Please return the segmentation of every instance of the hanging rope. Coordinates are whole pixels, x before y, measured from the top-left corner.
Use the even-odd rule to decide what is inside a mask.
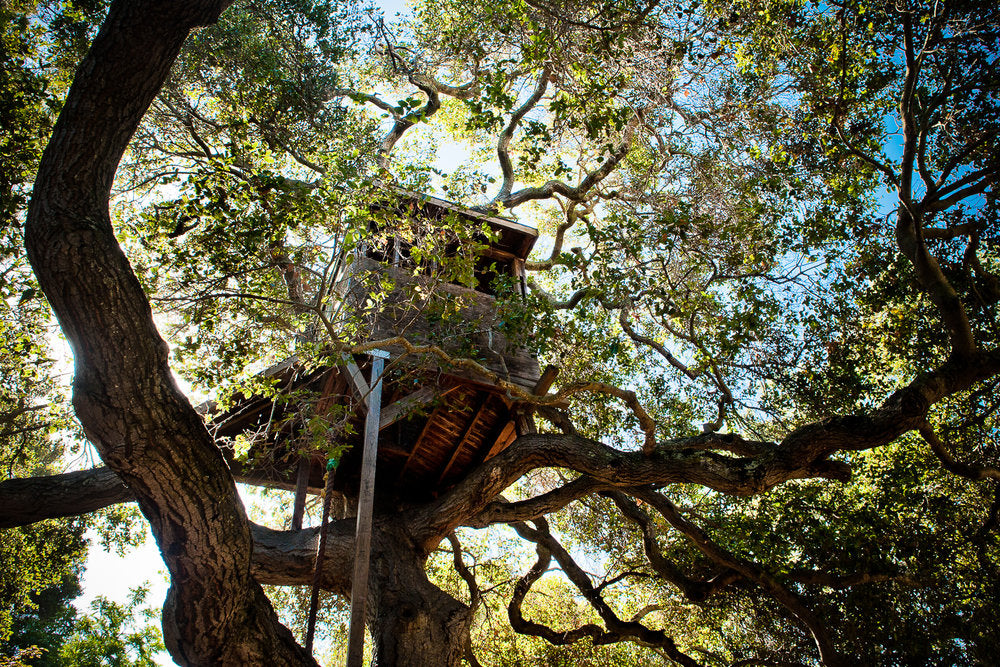
[[[327,538],[327,532],[332,501],[334,479],[339,460],[332,458],[327,461],[324,491],[323,509],[319,533],[318,547],[316,552],[314,573],[312,583],[309,613],[305,646],[306,650],[311,654],[313,649],[313,644],[318,608],[319,588]]]

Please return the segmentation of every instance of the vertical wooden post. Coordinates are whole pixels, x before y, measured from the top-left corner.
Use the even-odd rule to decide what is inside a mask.
[[[308,489],[309,476],[311,465],[311,460],[309,456],[301,455],[299,459],[297,468],[296,487],[292,518],[292,530],[299,530],[302,528],[306,497]]]
[[[378,436],[381,409],[382,375],[384,361],[389,355],[385,352],[376,350],[371,352],[372,362],[370,389],[367,398],[368,409],[364,431],[364,445],[359,494],[355,544],[355,554],[352,584],[347,667],[362,667],[365,619],[371,539]]]

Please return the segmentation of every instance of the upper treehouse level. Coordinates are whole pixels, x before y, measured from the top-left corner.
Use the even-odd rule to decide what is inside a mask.
[[[361,245],[337,291],[354,316],[354,340],[376,341],[401,337],[414,346],[435,345],[450,357],[474,360],[499,377],[530,392],[539,378],[539,365],[531,351],[511,339],[517,337],[515,318],[498,306],[498,296],[513,304],[526,295],[525,261],[539,235],[535,229],[508,219],[469,210],[437,198],[397,189],[398,197],[372,209],[372,229],[374,240]],[[486,383],[490,382],[459,366],[446,364],[439,355],[423,355],[421,361],[447,373]],[[401,345],[386,346],[394,359],[405,351]],[[411,366],[419,362],[416,357],[407,361]]]
[[[509,383],[529,393],[545,394],[555,377],[552,371],[541,374],[534,354],[516,336],[509,312],[499,305],[520,303],[526,291],[525,261],[537,237],[537,230],[514,221],[467,209],[437,198],[396,189],[394,196],[371,208],[371,236],[353,250],[346,269],[335,288],[337,310],[350,342],[379,342],[387,355],[380,406],[376,493],[386,503],[431,497],[462,479],[471,469],[502,451],[516,438],[526,422],[519,414],[518,397],[498,382]],[[348,355],[329,365],[309,368],[293,359],[264,371],[281,391],[277,399],[261,395],[246,397],[212,422],[219,437],[246,436],[253,443],[246,473],[261,484],[290,488],[297,484],[316,492],[322,485],[326,456],[317,442],[317,420],[329,419],[331,432],[346,449],[338,471],[338,486],[349,496],[356,487],[360,466],[360,443],[371,361],[367,354]],[[484,374],[463,360],[472,360],[488,372]]]

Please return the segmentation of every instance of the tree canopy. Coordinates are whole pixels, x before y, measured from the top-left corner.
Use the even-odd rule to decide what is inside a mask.
[[[303,642],[302,592],[313,586],[342,600],[350,596],[356,489],[340,488],[346,511],[323,531],[285,522],[286,494],[270,527],[249,520],[235,482],[254,481],[260,447],[253,434],[220,440],[211,419],[253,394],[294,403],[301,449],[339,457],[359,406],[301,395],[291,399],[259,370],[293,356],[304,369],[322,368],[387,345],[501,388],[517,406],[517,439],[456,482],[419,500],[383,492],[374,520],[367,620],[378,665],[633,664],[985,664],[1000,650],[998,409],[1000,265],[995,187],[1000,157],[1000,10],[979,2],[824,3],[805,0],[620,1],[612,2],[423,0],[397,22],[347,0],[15,3],[4,8],[2,251],[0,346],[1,557],[30,543],[36,555],[0,581],[13,603],[0,608],[0,643],[8,653],[17,614],[75,586],[84,526],[125,520],[105,509],[134,501],[152,530],[172,580],[161,618],[164,644],[177,664],[316,664]],[[386,197],[399,191],[435,194],[481,216],[506,216],[537,227],[543,238],[526,264],[525,290],[477,263],[490,234],[455,217],[401,224]],[[355,304],[337,289],[354,264],[401,241],[420,280],[406,298],[426,309],[440,340],[370,339],[366,318],[390,310],[401,289],[380,272],[368,277],[366,298]],[[489,369],[451,292],[433,286],[448,283],[490,290],[503,337],[560,371],[555,385],[534,396]],[[55,475],[75,428],[48,346],[53,314],[73,351],[72,412],[104,466]],[[126,611],[109,607],[104,621],[80,625],[118,647]],[[172,375],[213,400],[196,410]],[[60,649],[66,657],[87,643],[79,637]],[[156,639],[139,632],[140,653]]]

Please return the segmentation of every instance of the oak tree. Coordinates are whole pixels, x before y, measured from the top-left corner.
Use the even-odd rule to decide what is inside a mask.
[[[532,218],[552,240],[526,267],[532,276],[526,300],[495,291],[511,335],[562,370],[554,391],[524,400],[532,413],[512,445],[433,498],[385,506],[375,516],[368,616],[377,664],[504,664],[493,612],[503,606],[512,632],[583,654],[618,645],[681,664],[827,664],[985,661],[998,647],[996,385],[998,381],[996,211],[1000,11],[977,3],[617,2],[604,6],[547,0],[500,4],[426,0],[402,26],[336,3],[157,3],[115,0],[78,69],[38,167],[25,224],[25,246],[38,283],[74,350],[74,413],[107,467],[0,482],[4,527],[135,501],[152,529],[172,579],[161,622],[166,646],[178,664],[313,664],[314,660],[281,621],[261,586],[310,586],[319,528],[273,530],[249,521],[235,486],[254,462],[226,456],[171,374],[170,362],[222,401],[269,356],[298,352],[315,363],[379,346],[358,333],[350,308],[330,311],[331,252],[378,246],[383,229],[369,221],[388,184],[446,195],[478,210]],[[318,587],[341,596],[350,595],[353,519],[330,522]],[[454,281],[470,280],[472,257],[456,257],[434,239],[464,233],[455,225],[411,238],[413,251]],[[428,153],[442,142],[467,147],[462,166],[443,169]],[[554,614],[536,602],[539,589],[580,606]],[[170,330],[169,347],[154,324],[151,299]],[[472,351],[445,360],[475,370]],[[529,563],[511,556],[528,545]]]

